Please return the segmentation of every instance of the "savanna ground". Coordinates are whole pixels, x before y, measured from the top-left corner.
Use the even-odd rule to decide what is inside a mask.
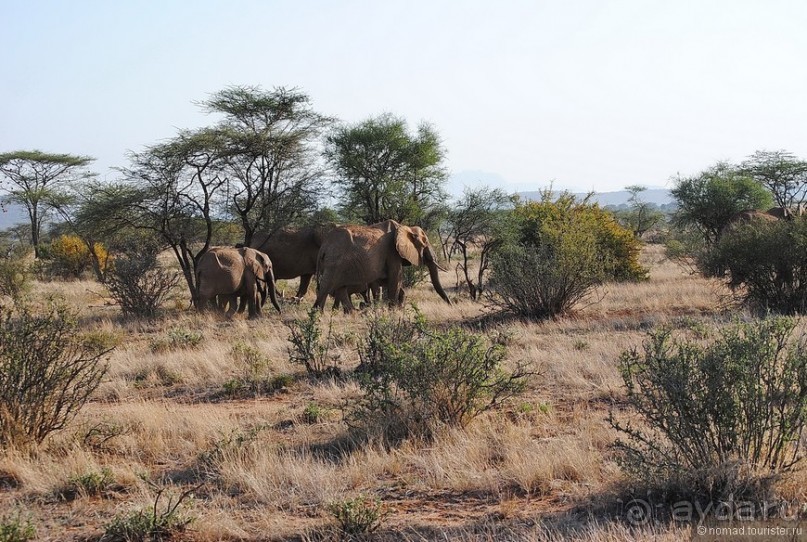
[[[526,393],[497,410],[486,412],[465,430],[446,430],[430,443],[408,441],[392,449],[370,442],[351,448],[342,416],[344,402],[360,390],[351,379],[310,380],[302,367],[288,362],[289,329],[281,322],[304,317],[313,302],[312,291],[300,306],[285,304],[282,317],[268,310],[258,322],[197,314],[179,305],[158,322],[121,320],[118,308],[100,296],[103,288],[94,282],[36,284],[37,299],[57,293],[80,313],[83,327],[120,344],[110,356],[108,375],[89,403],[66,429],[55,434],[33,455],[6,451],[0,458],[0,510],[21,510],[37,526],[37,540],[97,540],[114,516],[153,506],[158,492],[163,491],[159,506],[198,486],[178,509],[194,520],[181,540],[235,540],[316,539],[335,535],[329,503],[362,494],[380,498],[390,513],[373,537],[385,540],[449,539],[454,540],[677,540],[690,537],[690,525],[652,525],[635,528],[625,521],[621,503],[630,498],[625,477],[614,461],[610,446],[618,436],[607,421],[609,409],[624,413],[624,393],[616,362],[622,351],[642,344],[648,330],[660,325],[687,326],[697,321],[721,326],[736,311],[723,285],[691,274],[664,258],[660,246],[648,246],[641,257],[650,270],[649,282],[608,285],[598,290],[590,303],[563,320],[533,323],[488,318],[488,327],[508,333],[508,361],[529,360],[539,374],[530,378]],[[491,310],[454,292],[455,305],[445,305],[426,282],[407,294],[429,321],[444,326],[472,326]],[[266,374],[285,387],[256,396],[232,392],[232,384],[248,372],[232,348],[240,343],[256,347],[268,361]],[[347,372],[359,362],[350,342],[366,328],[365,315],[326,311],[323,321],[344,336],[340,363]],[[802,475],[783,482],[784,495],[807,502]],[[105,478],[100,490],[88,493],[74,482],[93,474]],[[442,276],[444,285],[455,284],[454,272]]]

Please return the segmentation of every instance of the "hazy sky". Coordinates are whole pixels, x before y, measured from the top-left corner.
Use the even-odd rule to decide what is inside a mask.
[[[759,0],[512,1],[384,0],[350,1],[166,0],[162,1],[0,0],[0,152],[31,149],[96,156],[95,171],[114,179],[111,167],[126,165],[126,153],[174,136],[178,128],[194,128],[215,122],[193,103],[229,85],[295,86],[309,94],[317,111],[354,123],[387,111],[405,117],[413,128],[421,121],[431,122],[443,138],[454,183],[494,181],[511,190],[537,189],[554,180],[554,186],[608,192],[632,184],[664,186],[675,173],[692,174],[722,159],[739,161],[756,150],[786,149],[807,159],[807,2]]]

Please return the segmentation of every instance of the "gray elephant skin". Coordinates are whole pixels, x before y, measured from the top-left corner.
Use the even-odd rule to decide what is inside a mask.
[[[316,274],[318,253],[326,235],[335,225],[327,225],[319,227],[310,227],[295,229],[282,229],[271,235],[264,233],[255,233],[249,246],[268,255],[272,262],[275,279],[292,279],[300,277],[300,283],[295,297],[299,299],[305,296],[312,278]]]
[[[322,309],[329,295],[335,296],[347,314],[354,309],[350,299],[349,293],[366,291],[370,285],[383,285],[385,298],[391,305],[402,303],[403,295],[402,281],[403,277],[402,267],[410,265],[424,265],[428,267],[432,284],[440,297],[449,304],[451,303],[440,282],[438,271],[442,269],[437,262],[436,254],[428,239],[426,232],[419,227],[402,225],[392,219],[368,226],[344,226],[334,228],[325,238],[319,252],[317,269],[318,283],[316,307]]]
[[[252,248],[212,247],[199,260],[196,273],[199,302],[198,307],[203,310],[218,298],[220,306],[229,301],[230,308],[227,313],[230,317],[234,314],[238,298],[245,299],[250,319],[261,315],[261,307],[268,293],[274,307],[280,313],[280,309],[275,292],[273,266],[269,256]]]

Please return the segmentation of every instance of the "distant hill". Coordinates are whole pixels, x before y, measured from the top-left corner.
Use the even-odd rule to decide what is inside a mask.
[[[601,207],[612,206],[618,206],[627,204],[631,194],[625,190],[621,191],[595,193],[592,197],[592,201],[599,203]],[[668,189],[647,189],[641,193],[641,199],[648,203],[654,203],[660,206],[672,203],[674,200]],[[530,191],[528,192],[519,192],[521,198],[528,201],[540,199],[540,192],[536,191]],[[579,193],[575,196],[583,197],[587,194]]]
[[[17,224],[28,222],[28,218],[24,208],[18,205],[8,204],[4,204],[2,208],[0,208],[0,230],[5,230]]]

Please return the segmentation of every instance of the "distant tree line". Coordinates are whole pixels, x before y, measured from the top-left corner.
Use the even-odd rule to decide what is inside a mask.
[[[706,276],[725,279],[733,291],[753,308],[765,312],[803,313],[807,308],[807,225],[804,212],[807,199],[807,162],[788,152],[781,151],[758,151],[739,164],[720,162],[695,175],[677,177],[672,192],[678,207],[672,218],[672,230],[667,241],[667,255],[693,266]]]
[[[42,254],[43,225],[54,222],[54,231],[72,234],[83,242],[98,280],[104,280],[107,256],[149,250],[140,260],[154,261],[154,251],[168,249],[173,253],[191,298],[197,300],[196,267],[200,257],[214,244],[249,243],[257,232],[270,235],[282,228],[330,222],[374,223],[391,218],[402,223],[421,226],[434,236],[449,264],[456,258],[457,282],[477,300],[488,287],[485,275],[495,267],[497,254],[512,253],[513,246],[565,246],[558,237],[571,232],[567,223],[550,220],[556,211],[593,219],[605,231],[611,231],[610,222],[631,232],[637,241],[649,231],[665,228],[669,210],[644,201],[642,186],[628,186],[631,196],[627,206],[607,214],[585,198],[570,204],[565,194],[551,204],[545,193],[540,204],[554,206],[552,213],[539,212],[541,236],[517,236],[519,218],[527,220],[529,205],[501,191],[482,187],[468,191],[451,203],[445,191],[445,148],[435,128],[424,122],[411,131],[405,120],[388,112],[351,125],[316,111],[308,95],[298,89],[233,86],[199,103],[216,120],[207,127],[179,130],[174,137],[132,153],[114,181],[101,183],[90,169],[93,157],[19,150],[0,155],[0,185],[4,201],[22,205],[28,213],[30,242],[37,258]],[[785,152],[756,154],[739,166],[719,165],[697,176],[677,179],[674,226],[696,230],[705,240],[714,240],[729,215],[743,208],[758,208],[773,202],[789,205],[803,201],[807,193],[804,164]],[[616,234],[617,244],[590,239],[592,250],[609,250],[626,241]],[[618,278],[611,267],[596,275],[594,282]],[[639,266],[630,264],[624,277],[641,278]],[[636,249],[617,249],[627,261],[636,256]],[[581,208],[599,209],[591,214],[582,213]]]

